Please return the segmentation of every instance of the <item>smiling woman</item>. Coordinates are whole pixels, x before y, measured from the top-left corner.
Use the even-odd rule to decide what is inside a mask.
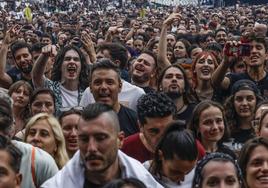
[[[203,188],[220,187],[245,188],[244,182],[242,176],[241,171],[236,161],[228,155],[221,153],[212,153],[207,155],[200,161],[198,163],[195,170],[195,175],[194,175],[192,188]]]
[[[231,136],[237,144],[241,145],[251,138],[255,136],[255,133],[252,125],[252,121],[254,118],[254,114],[256,109],[256,105],[264,99],[260,96],[260,92],[256,85],[252,81],[248,80],[238,80],[233,86],[231,90],[231,95],[226,101],[225,106],[227,122],[230,127],[231,132]]]
[[[49,153],[55,160],[56,163],[60,170],[63,167],[68,160],[63,133],[60,125],[56,118],[51,115],[49,115],[45,113],[39,113],[31,118],[27,124],[25,130],[25,134],[24,141],[36,147],[38,147]]]
[[[10,86],[8,93],[11,97],[13,101],[13,111],[15,123],[15,128],[14,132],[15,134],[23,129],[25,126],[27,118],[29,118],[30,117],[29,100],[31,96],[32,92],[32,88],[28,82],[24,81],[21,80],[21,81],[16,82]]]
[[[267,173],[268,169],[268,141],[266,138],[258,137],[248,141],[243,147],[241,150],[238,162],[241,168],[243,176],[246,182],[247,186],[247,188],[266,188],[268,184],[268,177]]]

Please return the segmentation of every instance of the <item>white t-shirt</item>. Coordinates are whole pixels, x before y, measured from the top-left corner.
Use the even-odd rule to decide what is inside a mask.
[[[140,97],[144,94],[145,94],[144,90],[123,80],[122,81],[122,89],[118,96],[118,99],[120,103],[129,108],[135,111],[136,111],[137,107],[137,102]],[[93,96],[91,92],[89,86],[84,92],[79,105],[84,107],[88,105],[88,104],[95,103],[94,97]]]
[[[79,105],[78,102],[78,90],[72,91],[69,90],[65,88],[61,85],[60,84],[60,88],[62,96],[61,95],[62,99],[62,108],[69,108],[74,107]]]

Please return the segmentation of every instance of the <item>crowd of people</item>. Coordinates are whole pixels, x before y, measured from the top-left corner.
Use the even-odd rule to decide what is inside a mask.
[[[36,4],[26,6],[32,10],[32,16],[23,16],[19,12],[0,10],[0,168],[3,172],[0,178],[0,187],[9,188],[92,188],[124,188],[128,187],[141,188],[207,188],[211,187],[268,188],[268,38],[268,5],[249,6],[241,4],[231,7],[211,8],[187,6],[167,7],[144,6],[140,4],[125,4],[124,8],[110,9],[99,7],[94,10],[84,1],[79,1],[69,6],[63,0],[68,8],[63,11],[45,12]]]

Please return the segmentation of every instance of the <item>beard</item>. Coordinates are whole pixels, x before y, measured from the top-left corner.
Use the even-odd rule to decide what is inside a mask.
[[[27,74],[31,73],[33,65],[31,64],[27,65],[29,66],[22,68],[23,67],[19,67],[20,71],[26,74]]]
[[[145,74],[147,73],[143,74],[144,75],[140,76],[133,74],[132,77],[133,82],[137,83],[138,84],[142,84],[148,81],[149,81],[150,77],[149,74]]]
[[[177,99],[181,97],[182,97],[182,92],[178,91],[168,91],[164,93],[173,100]]]

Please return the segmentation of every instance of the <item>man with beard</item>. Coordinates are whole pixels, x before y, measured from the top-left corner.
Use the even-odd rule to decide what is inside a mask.
[[[153,52],[146,50],[141,53],[131,66],[131,83],[143,89],[145,92],[146,93],[154,92],[153,85],[153,83],[155,80],[157,72],[157,60]]]
[[[95,103],[87,106],[82,112],[82,114],[78,124],[78,140],[79,150],[62,170],[58,172],[55,176],[43,184],[41,188],[94,188],[98,188],[102,187],[106,184],[115,179],[132,177],[140,180],[149,188],[163,188],[153,178],[149,172],[144,168],[142,164],[130,157],[129,157],[119,150],[124,137],[120,129],[119,122],[116,114],[110,106],[99,103]]]
[[[158,84],[158,90],[163,92],[172,99],[172,100],[176,106],[176,113],[174,117],[174,119],[180,120],[186,124],[188,123],[191,117],[190,115],[195,107],[195,103],[190,102],[194,100],[192,96],[190,94],[190,88],[186,73],[184,69],[180,65],[176,64],[169,66],[163,70],[163,71],[159,77]]]
[[[12,27],[10,30],[6,32],[6,35],[3,41],[2,47],[0,51],[0,86],[6,88],[7,88],[15,82],[19,80],[23,80],[28,81],[32,86],[31,78],[31,74],[33,63],[32,55],[31,54],[30,47],[27,43],[19,41],[16,42],[11,45],[11,43],[15,40],[16,36],[14,35],[16,35]],[[8,50],[9,46],[11,48],[11,52],[13,57],[14,58],[16,67],[11,68],[8,72],[5,72],[5,68],[6,64]]]
[[[254,82],[260,90],[263,96],[268,97],[268,90],[267,86],[268,80],[268,75],[265,69],[265,63],[268,56],[267,51],[268,47],[267,40],[263,37],[258,36],[254,32],[248,38],[250,47],[250,53],[248,57],[243,57],[245,61],[246,65],[246,73],[231,73],[226,75],[227,70],[237,55],[231,56],[226,56],[226,44],[223,51],[224,53],[225,51],[223,61],[219,65],[215,71],[212,76],[211,83],[215,88],[220,87],[225,90],[227,90],[230,94],[230,89],[235,82],[242,79],[248,79]],[[237,43],[228,41],[228,45],[232,48],[237,46]]]
[[[217,43],[219,43],[223,48],[225,44],[225,43],[227,40],[227,33],[225,29],[221,28],[221,29],[216,30],[215,35],[215,39]]]

